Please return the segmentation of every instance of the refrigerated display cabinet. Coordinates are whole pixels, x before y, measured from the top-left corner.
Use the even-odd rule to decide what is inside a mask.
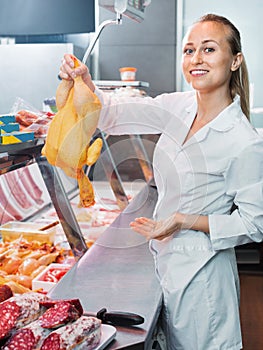
[[[152,256],[148,248],[148,243],[140,236],[131,231],[128,223],[138,216],[151,216],[157,199],[157,192],[153,182],[146,183],[139,192],[127,206],[121,212],[113,222],[99,237],[89,250],[87,246],[69,200],[70,191],[65,191],[58,169],[49,165],[45,158],[40,155],[45,140],[37,139],[26,144],[0,146],[0,154],[5,155],[1,162],[0,175],[8,176],[9,173],[32,166],[38,167],[42,178],[38,186],[46,185],[50,198],[42,195],[43,201],[33,208],[37,210],[46,210],[50,205],[54,206],[76,261],[64,277],[48,294],[53,298],[79,298],[84,307],[84,311],[95,313],[104,308],[110,311],[114,310],[134,313],[143,317],[144,321],[141,325],[129,327],[116,326],[117,332],[115,339],[108,345],[107,349],[145,349],[160,348],[160,339],[158,342],[159,320],[162,303],[162,294],[156,278]],[[21,220],[27,220],[26,216]]]

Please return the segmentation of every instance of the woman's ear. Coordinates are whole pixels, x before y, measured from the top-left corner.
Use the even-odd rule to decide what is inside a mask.
[[[241,52],[240,52],[236,54],[232,63],[231,67],[231,71],[236,71],[240,66],[243,60],[243,56]]]

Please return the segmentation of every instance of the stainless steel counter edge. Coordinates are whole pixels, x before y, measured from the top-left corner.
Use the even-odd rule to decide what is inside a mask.
[[[149,250],[148,245],[144,238],[134,232],[129,228],[129,224],[135,217],[142,216],[151,217],[157,198],[157,192],[154,186],[146,185],[95,243],[73,267],[49,294],[53,299],[64,298],[79,298],[85,311],[97,312],[104,307],[109,311],[123,311],[136,313],[144,317],[145,321],[142,325],[131,327],[117,327],[117,335],[115,340],[106,349],[147,349],[157,322],[161,307],[162,297],[160,288],[155,274],[153,258]]]

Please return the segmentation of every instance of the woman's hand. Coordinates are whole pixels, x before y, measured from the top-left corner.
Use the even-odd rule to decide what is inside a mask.
[[[160,221],[155,221],[151,219],[143,217],[136,218],[133,222],[130,223],[130,227],[136,232],[144,236],[147,240],[154,239],[161,240],[179,231],[182,227],[183,215],[179,213],[177,213],[164,220]]]
[[[77,76],[81,76],[83,81],[85,82],[90,89],[94,92],[95,88],[95,85],[93,84],[91,76],[87,66],[80,61],[78,59],[79,66],[75,68],[74,67],[74,63],[73,56],[69,54],[65,54],[61,64],[60,69],[59,75],[62,79],[69,80],[75,79]]]
[[[172,235],[183,229],[189,229],[203,232],[209,234],[209,225],[208,216],[196,215],[184,214],[177,212],[164,220],[159,221],[155,221],[151,219],[143,217],[136,218],[133,222],[130,223],[130,227],[136,232],[144,236],[147,240],[154,239],[161,240]]]

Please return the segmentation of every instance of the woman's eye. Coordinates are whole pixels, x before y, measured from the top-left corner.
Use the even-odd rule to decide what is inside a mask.
[[[188,48],[184,50],[184,54],[189,55],[191,55],[193,53],[193,49]]]
[[[214,50],[216,49],[209,47],[208,47],[204,49],[204,52],[208,53],[216,51]]]

